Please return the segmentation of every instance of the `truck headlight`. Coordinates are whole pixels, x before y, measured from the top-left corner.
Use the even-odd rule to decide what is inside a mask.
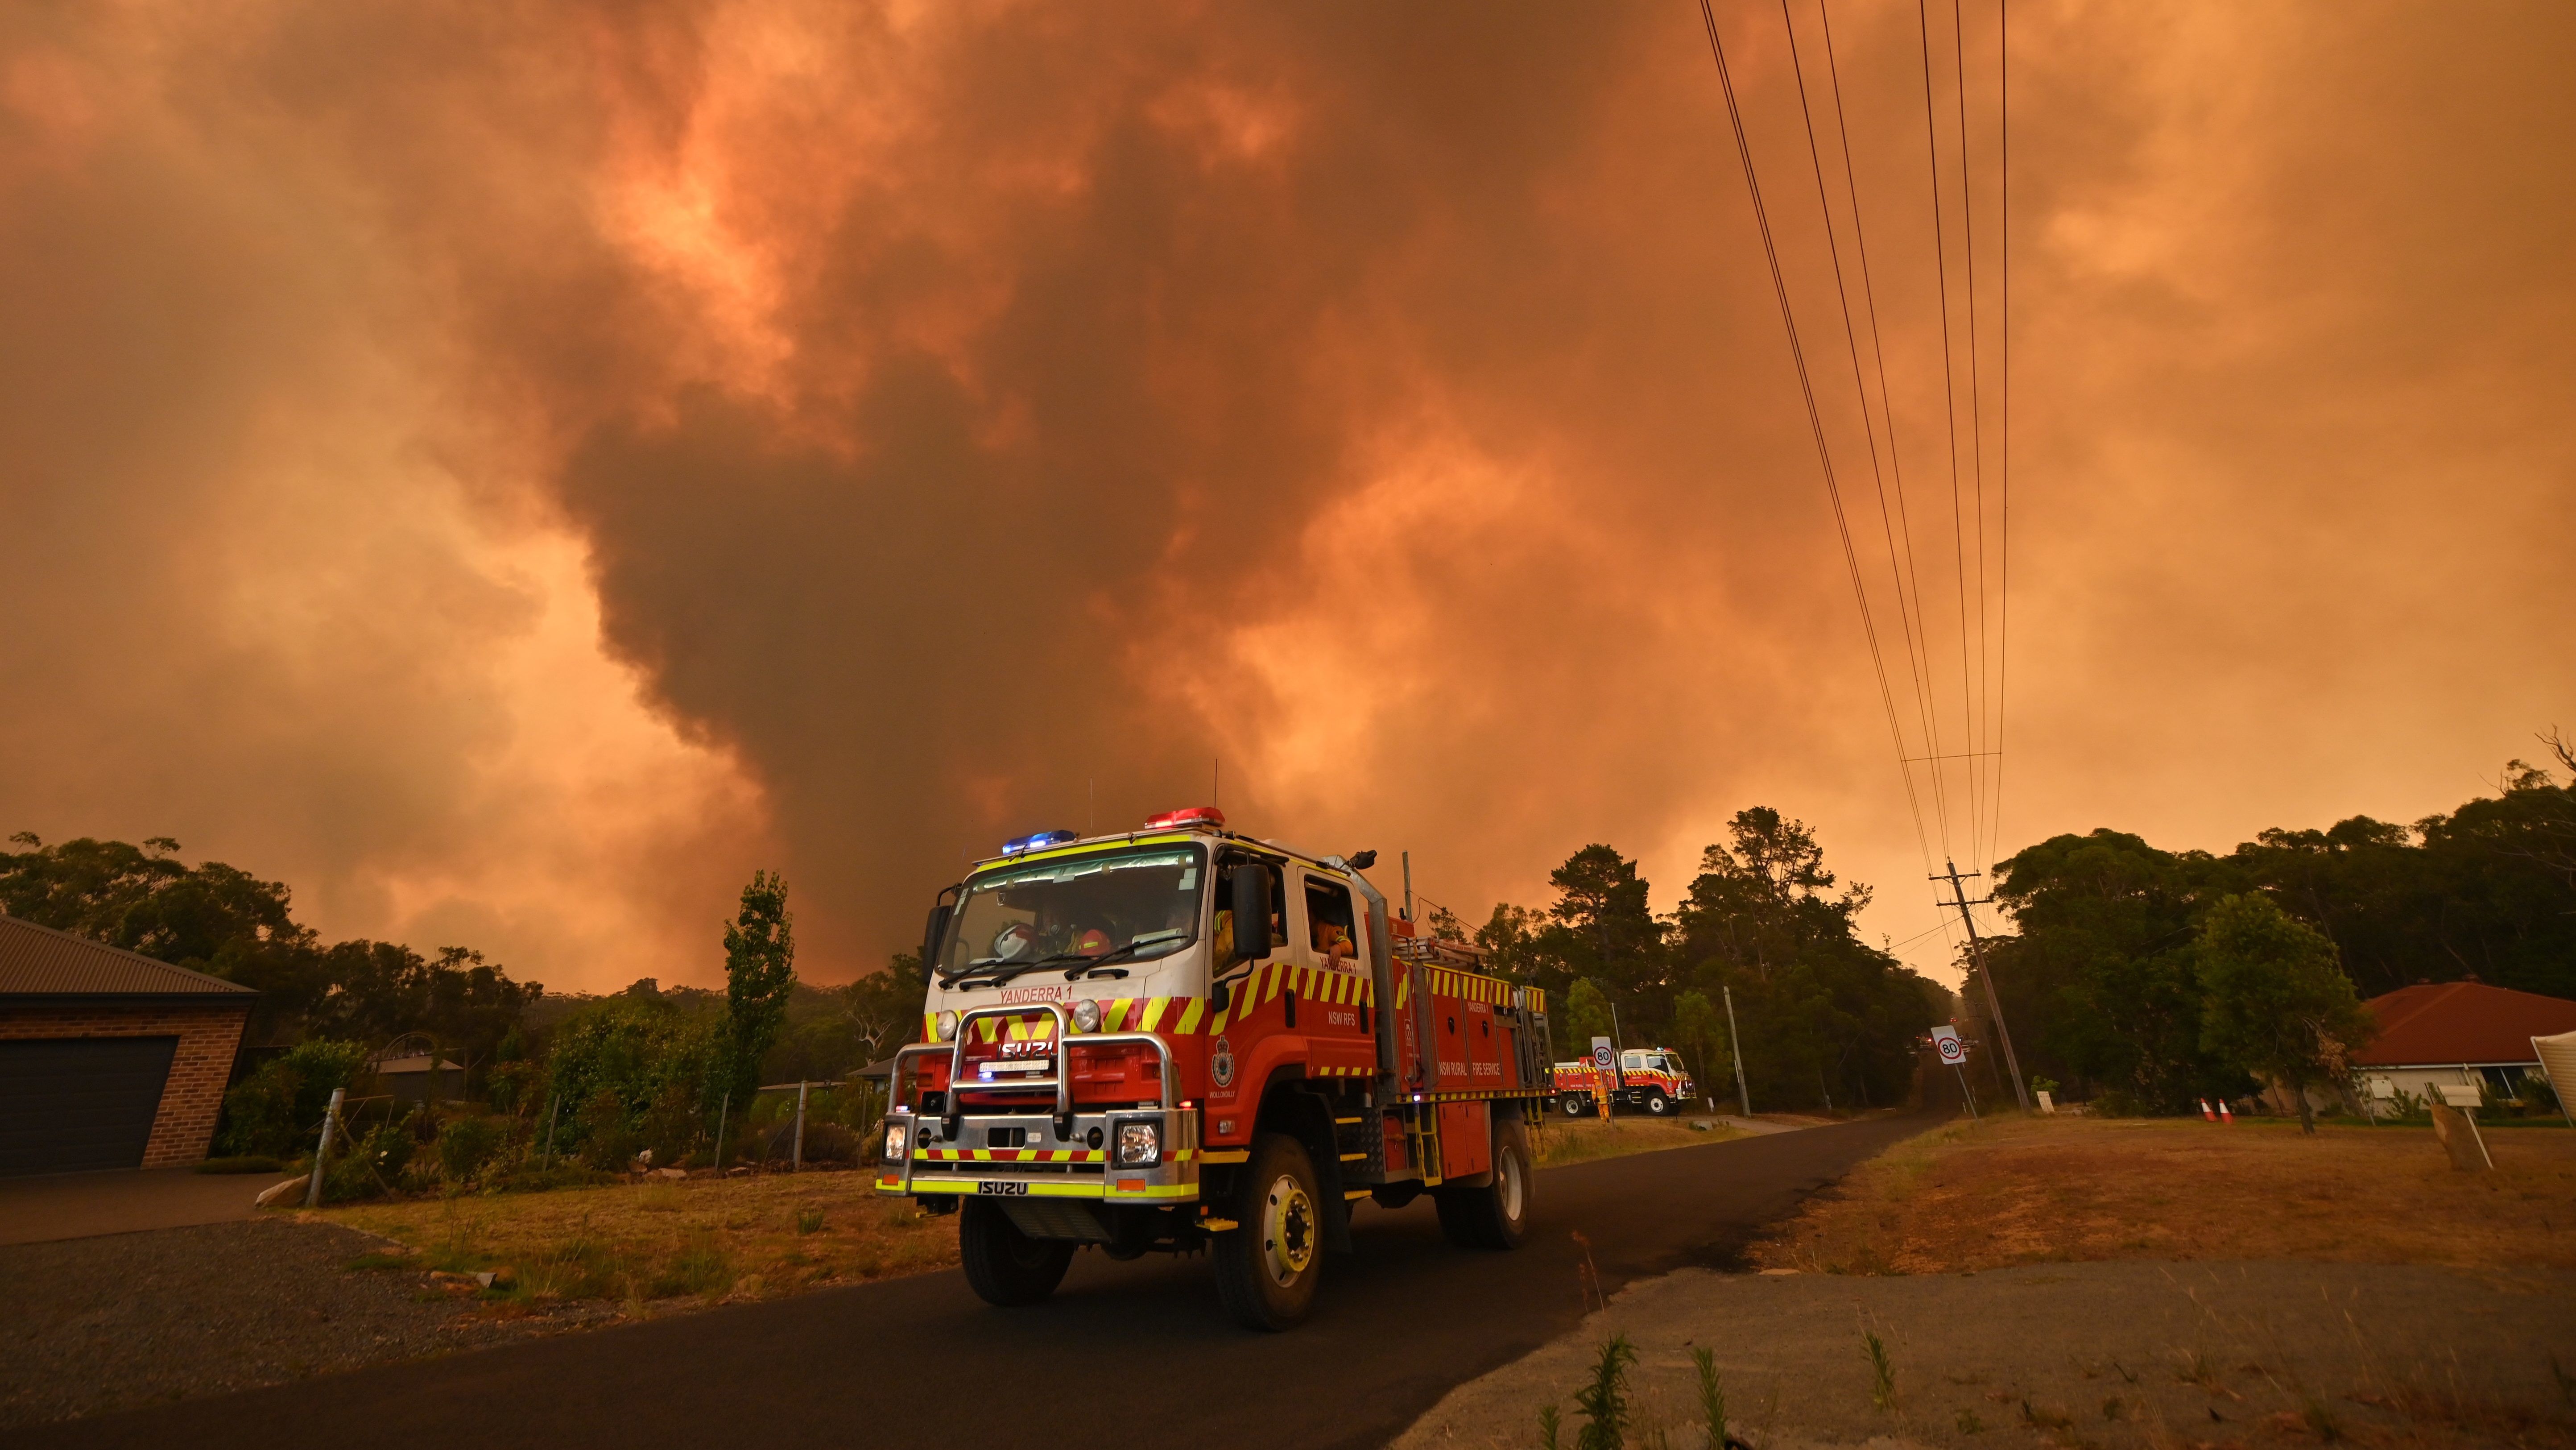
[[[890,1121],[885,1127],[884,1146],[881,1161],[886,1164],[900,1164],[908,1156],[909,1136],[906,1124]]]
[[[1102,1019],[1101,1005],[1097,1000],[1081,999],[1073,1005],[1071,1016],[1073,1025],[1078,1032],[1093,1033],[1099,1029]]]
[[[938,1040],[944,1042],[954,1041],[958,1030],[958,1016],[954,1011],[942,1010],[935,1020],[935,1029]]]
[[[1119,1167],[1152,1167],[1159,1163],[1161,1148],[1161,1121],[1156,1119],[1122,1121],[1116,1125],[1115,1164]]]

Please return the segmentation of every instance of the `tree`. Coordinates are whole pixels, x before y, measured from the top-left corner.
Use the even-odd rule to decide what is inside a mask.
[[[1589,1053],[1594,1037],[1615,1037],[1615,1022],[1608,1000],[1595,984],[1587,979],[1577,979],[1566,994],[1562,1016],[1570,1039],[1571,1052],[1578,1057]]]
[[[376,1047],[405,1032],[422,1031],[477,1070],[543,990],[540,984],[512,982],[505,969],[466,947],[446,947],[433,962],[401,944],[355,940],[326,947],[291,915],[290,889],[216,860],[190,867],[177,858],[179,842],[159,836],[136,845],[82,838],[48,846],[31,833],[11,837],[23,853],[0,852],[0,911],[258,989],[245,1044],[252,1047],[284,1046],[310,1037],[347,1038]],[[246,1072],[259,1060],[246,1053],[238,1066]]]
[[[1913,1043],[1932,1021],[1923,979],[1859,938],[1854,920],[1871,895],[1858,883],[1840,889],[1810,828],[1770,807],[1751,807],[1731,817],[1727,843],[1710,845],[1675,919],[1676,952],[1690,982],[1713,1007],[1720,992],[1731,987],[1741,1016],[1743,1068],[1756,1098],[1772,1104],[1810,1103],[1841,1095],[1864,1104],[1901,1101],[1911,1086],[1915,1062]],[[1679,1035],[1679,1001],[1675,1000],[1674,1032]]]
[[[2029,1072],[2065,1079],[2114,1110],[2186,1112],[2197,1097],[2242,1092],[2244,1076],[2202,1046],[2203,989],[2195,968],[2199,920],[2213,900],[2240,886],[2244,875],[2231,863],[2203,852],[2167,853],[2130,834],[2098,829],[2085,836],[2060,835],[2027,848],[1996,867],[1996,897],[2012,915],[2019,932],[1988,943],[1986,961]]]
[[[1538,949],[1570,976],[1597,976],[1608,989],[1631,991],[1661,985],[1660,956],[1664,929],[1649,908],[1649,884],[1637,875],[1637,865],[1606,844],[1594,843],[1574,852],[1549,878],[1560,894],[1547,913],[1550,926],[1542,929]]]
[[[1486,952],[1488,967],[1494,974],[1515,980],[1535,981],[1535,939],[1539,924],[1538,914],[1517,906],[1498,902],[1488,921],[1474,932],[1473,943]]]
[[[1704,1093],[1714,1095],[1733,1072],[1733,1062],[1722,1011],[1704,992],[1694,990],[1681,993],[1674,1000],[1672,1040],[1682,1051]]]
[[[738,1101],[747,1101],[758,1086],[760,1069],[784,1022],[794,985],[792,919],[787,910],[787,886],[782,876],[759,870],[741,894],[738,916],[723,936],[727,962],[727,1080]]]
[[[2367,1041],[2371,1026],[2329,938],[2284,914],[2271,899],[2255,892],[2223,899],[2209,911],[2198,956],[2198,973],[2205,993],[2203,1039],[2211,1049],[2282,1085],[2297,1099],[2303,1132],[2316,1131],[2305,1088],[2319,1082],[2340,1082],[2347,1073],[2350,1052]]]

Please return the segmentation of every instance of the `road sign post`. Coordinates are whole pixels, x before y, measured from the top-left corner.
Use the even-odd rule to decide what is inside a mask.
[[[1957,1072],[1963,1095],[1973,1120],[1980,1117],[1964,1072],[1966,1046],[1955,1026],[1944,1024],[1931,1028],[1932,1039],[1940,1059]]]

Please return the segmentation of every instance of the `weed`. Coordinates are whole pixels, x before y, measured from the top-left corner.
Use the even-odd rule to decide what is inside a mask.
[[[1601,1289],[1599,1275],[1592,1255],[1590,1241],[1580,1230],[1570,1232],[1571,1240],[1582,1250],[1583,1260],[1577,1267],[1578,1279],[1578,1294],[1582,1312],[1588,1314],[1597,1308],[1606,1309],[1606,1296]]]
[[[2101,1407],[2102,1416],[2105,1421],[2116,1422],[2125,1419],[2125,1404],[2118,1396],[2105,1398]]]
[[[819,1208],[808,1208],[799,1210],[795,1218],[797,1232],[801,1235],[809,1235],[820,1231],[824,1225],[824,1214]]]
[[[1575,1405],[1587,1421],[1576,1437],[1575,1450],[1624,1450],[1629,1419],[1627,1371],[1636,1362],[1636,1351],[1624,1333],[1616,1333],[1602,1345],[1590,1383],[1575,1393]]]
[[[1540,1410],[1539,1417],[1543,1450],[1560,1450],[1560,1413],[1557,1405],[1551,1403]]]
[[[2020,1412],[2024,1423],[2040,1429],[2064,1430],[2072,1428],[2073,1422],[2071,1418],[2061,1413],[2049,1409],[2034,1407],[2027,1398],[2020,1401]]]
[[[2178,1357],[2177,1377],[2182,1381],[2196,1386],[2213,1395],[2224,1395],[2232,1399],[2242,1399],[2222,1382],[2222,1371],[2205,1350],[2196,1349]]]
[[[686,1294],[712,1298],[733,1285],[734,1277],[730,1261],[709,1233],[692,1236],[685,1247],[667,1259],[651,1284],[651,1297],[658,1298]]]
[[[2304,1395],[2299,1420],[2322,1442],[2333,1443],[2341,1439],[2341,1427],[2324,1403],[2312,1395]]]
[[[1873,1331],[1865,1329],[1862,1333],[1863,1345],[1872,1370],[1871,1401],[1878,1410],[1892,1412],[1895,1408],[1896,1395],[1892,1366],[1881,1337]]]
[[[1697,1378],[1697,1392],[1705,1429],[1705,1450],[1725,1450],[1729,1443],[1727,1401],[1714,1364],[1713,1350],[1700,1347],[1693,1349],[1692,1356]]]
[[[678,1186],[668,1183],[659,1183],[636,1189],[635,1204],[639,1209],[652,1212],[672,1212],[682,1208],[682,1195]]]
[[[2572,1408],[2576,1408],[2576,1376],[2571,1376],[2560,1364],[2556,1354],[2549,1356],[2549,1366],[2556,1384],[2562,1395],[2562,1399]]]
[[[1957,1412],[1956,1423],[1958,1432],[1962,1434],[1978,1434],[1986,1427],[1981,1419],[1972,1409],[1962,1408]]]

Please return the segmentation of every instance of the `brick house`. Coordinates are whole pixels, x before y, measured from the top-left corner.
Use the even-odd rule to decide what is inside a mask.
[[[224,1093],[257,993],[247,987],[0,914],[0,1175],[182,1165],[206,1158]]]

